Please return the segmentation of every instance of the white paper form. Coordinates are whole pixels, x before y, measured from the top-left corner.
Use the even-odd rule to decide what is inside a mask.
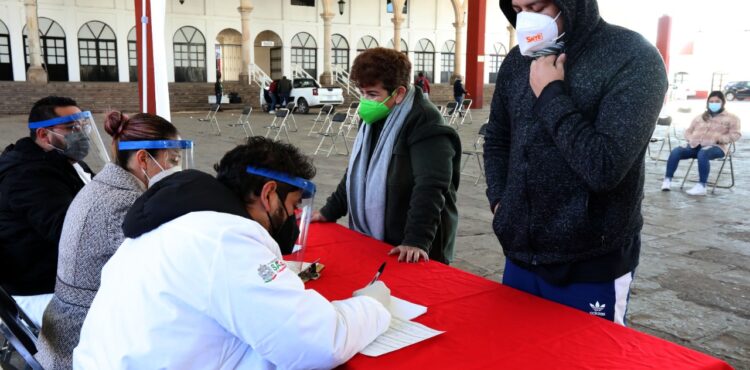
[[[408,346],[436,336],[445,332],[435,330],[418,323],[404,320],[392,315],[392,319],[388,330],[380,336],[359,353],[372,357],[376,357]]]
[[[393,296],[392,295],[389,310],[392,315],[399,318],[403,320],[411,320],[422,315],[427,311],[427,307],[410,302]]]

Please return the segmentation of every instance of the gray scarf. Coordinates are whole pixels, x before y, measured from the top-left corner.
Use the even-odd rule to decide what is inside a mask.
[[[405,99],[392,110],[386,120],[370,160],[369,155],[372,143],[372,127],[368,124],[364,125],[357,135],[354,144],[348,167],[346,186],[347,190],[349,218],[349,228],[382,241],[385,236],[385,215],[387,174],[394,145],[408,115],[412,108],[414,97],[414,87],[409,87]]]

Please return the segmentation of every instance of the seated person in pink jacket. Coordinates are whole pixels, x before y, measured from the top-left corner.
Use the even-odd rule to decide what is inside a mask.
[[[737,116],[725,110],[726,99],[721,91],[714,91],[709,94],[706,111],[694,119],[689,127],[685,132],[685,138],[689,143],[684,147],[676,147],[671,153],[667,162],[666,172],[661,191],[670,191],[671,181],[681,159],[697,158],[699,171],[699,181],[694,187],[686,192],[690,195],[705,195],[707,181],[710,169],[710,160],[724,157],[729,149],[729,145],[741,138],[740,120]]]

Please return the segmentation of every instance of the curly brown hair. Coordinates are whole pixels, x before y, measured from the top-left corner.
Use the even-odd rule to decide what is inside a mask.
[[[390,94],[399,87],[402,86],[408,87],[410,83],[411,63],[407,57],[402,53],[392,49],[378,47],[366,50],[354,59],[350,74],[350,79],[354,81],[358,86],[372,86],[377,85],[379,81]]]

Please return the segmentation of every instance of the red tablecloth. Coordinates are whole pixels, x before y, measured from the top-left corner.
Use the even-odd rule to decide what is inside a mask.
[[[358,355],[341,368],[362,369],[430,368],[437,369],[643,369],[732,369],[729,365],[718,359],[678,345],[536,297],[471,274],[434,262],[412,264],[398,263],[395,256],[387,256],[390,246],[335,224],[313,224],[309,234],[305,261],[317,258],[326,266],[320,279],[306,285],[332,300],[350,297],[352,292],[368,283],[382,262],[389,261],[381,278],[390,288],[393,295],[428,307],[428,312],[415,320],[446,333],[398,351],[374,358]]]

